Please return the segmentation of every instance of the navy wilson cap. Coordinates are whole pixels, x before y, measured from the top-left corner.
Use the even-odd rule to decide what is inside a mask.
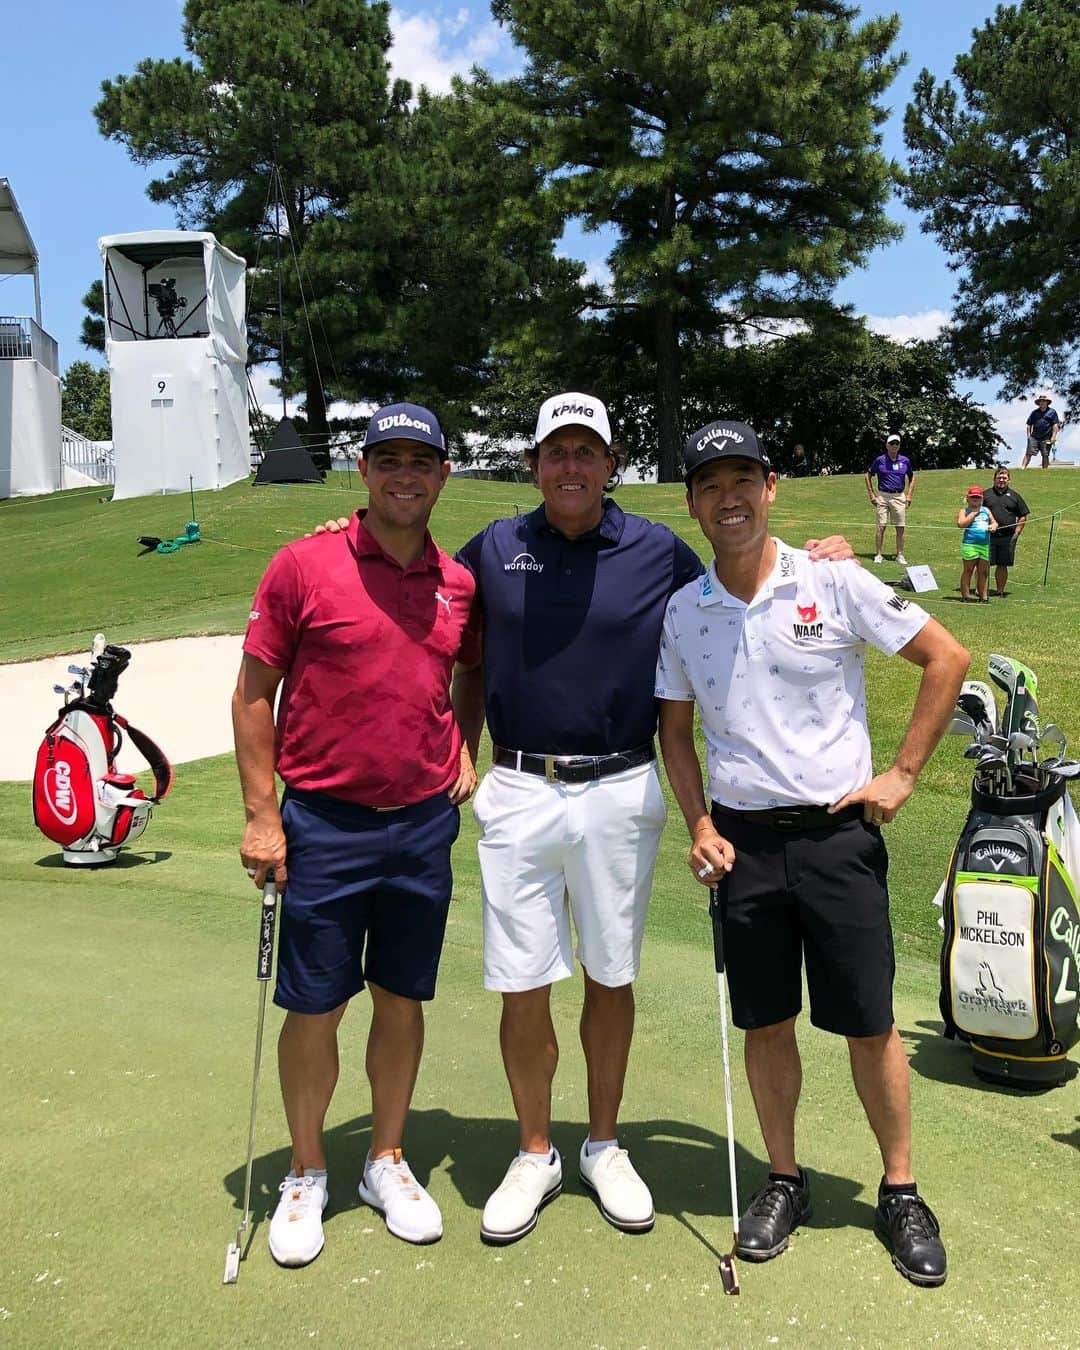
[[[740,457],[760,462],[767,473],[771,470],[771,463],[754,430],[745,423],[723,420],[719,420],[707,424],[690,435],[683,448],[684,479],[687,484],[695,472],[705,464],[718,459]]]
[[[437,451],[442,459],[448,458],[445,442],[438,420],[432,412],[424,407],[406,402],[402,402],[377,409],[372,415],[367,428],[363,449],[364,455],[373,445],[392,440],[408,440],[432,447]]]

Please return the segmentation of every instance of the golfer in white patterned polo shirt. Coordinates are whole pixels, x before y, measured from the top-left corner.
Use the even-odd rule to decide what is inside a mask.
[[[795,1117],[802,1079],[794,1025],[801,1008],[804,959],[813,1024],[847,1039],[855,1085],[880,1148],[884,1169],[877,1206],[877,1225],[898,1269],[916,1284],[937,1285],[945,1280],[946,1259],[936,1219],[917,1191],[912,1171],[908,1060],[893,1019],[891,988],[895,969],[886,882],[887,857],[880,826],[895,817],[944,731],[969,661],[966,651],[924,611],[858,568],[809,564],[806,554],[770,536],[767,522],[777,480],[753,430],[742,423],[716,422],[694,433],[683,450],[689,509],[713,547],[714,559],[704,577],[675,592],[667,607],[657,671],[661,745],[670,781],[693,838],[689,864],[702,884],[720,883],[720,912],[734,1020],[745,1031],[745,1066],[772,1170],[739,1222],[738,1254],[763,1261],[786,1249],[791,1231],[811,1215],[809,1179],[795,1156]],[[862,665],[867,644],[910,660],[924,671],[911,719],[892,768],[873,776]],[[695,700],[705,733],[711,813],[707,807],[692,732]]]

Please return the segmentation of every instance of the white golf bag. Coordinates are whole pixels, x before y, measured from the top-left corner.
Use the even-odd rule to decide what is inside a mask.
[[[971,811],[953,855],[940,897],[943,911],[940,1008],[947,1035],[970,1043],[975,1074],[988,1081],[1038,1089],[1063,1083],[1068,1075],[1067,1054],[1080,1037],[1080,915],[1074,878],[1080,876],[1080,825],[1063,780],[1026,795],[992,796],[973,786]]]
[[[120,675],[131,657],[124,648],[103,645],[95,644],[92,667],[84,673],[86,679],[65,692],[65,705],[46,732],[38,751],[33,782],[34,821],[45,836],[63,847],[64,863],[77,866],[96,866],[114,861],[121,846],[139,837],[147,827],[153,806],[167,794],[172,784],[172,768],[161,749],[146,735],[113,711],[110,701]],[[137,787],[135,775],[118,772],[116,762],[125,731],[154,772],[154,793],[150,797]]]

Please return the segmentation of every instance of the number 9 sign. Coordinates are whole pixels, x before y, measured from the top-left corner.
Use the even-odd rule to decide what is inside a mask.
[[[167,374],[156,374],[151,376],[152,385],[151,396],[153,400],[168,399],[172,397],[171,382],[171,376]]]

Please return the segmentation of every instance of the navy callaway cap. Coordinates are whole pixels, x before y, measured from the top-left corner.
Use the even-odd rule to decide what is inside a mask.
[[[686,441],[683,450],[684,480],[688,484],[693,474],[705,464],[718,459],[739,457],[760,462],[767,473],[771,470],[771,463],[754,430],[746,424],[734,421],[718,420],[704,426],[693,433]]]
[[[394,440],[408,440],[434,448],[443,460],[449,457],[438,420],[432,412],[424,407],[406,402],[402,402],[377,409],[372,415],[367,427],[363,449],[365,457],[369,448],[379,443]]]

